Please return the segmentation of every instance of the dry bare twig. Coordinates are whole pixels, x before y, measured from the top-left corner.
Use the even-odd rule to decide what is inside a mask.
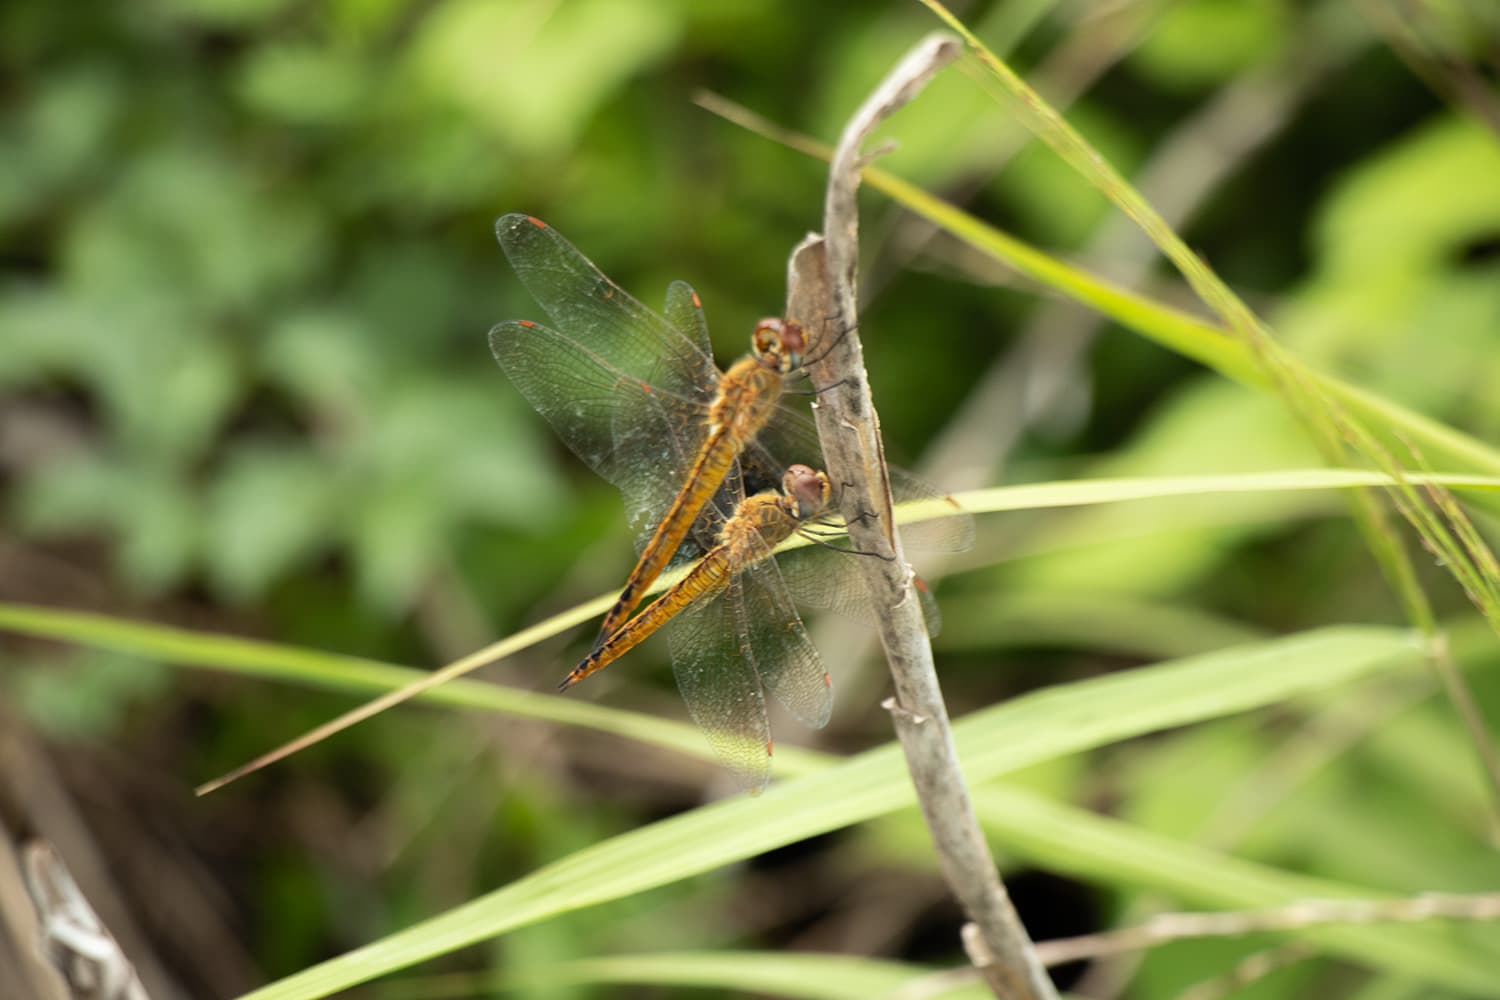
[[[1157,914],[1134,926],[1093,934],[1043,941],[1034,946],[1038,957],[1048,967],[1151,949],[1164,944],[1194,939],[1234,937],[1328,926],[1418,922],[1436,920],[1492,922],[1500,918],[1500,893],[1459,894],[1432,892],[1399,899],[1304,899],[1282,906],[1257,910],[1218,912],[1174,912]],[[1244,976],[1265,974],[1285,959],[1300,960],[1314,955],[1304,943],[1292,941],[1285,947],[1254,955],[1225,978],[1199,985],[1206,996],[1214,983],[1241,982]],[[975,969],[959,968],[937,972],[913,981],[886,1000],[922,1000],[960,987],[976,978]]]
[[[915,96],[932,76],[961,52],[954,37],[937,33],[916,46],[875,90],[846,126],[834,157],[825,204],[824,237],[811,236],[794,251],[790,265],[788,312],[813,330],[811,376],[819,398],[814,410],[829,472],[840,488],[840,502],[856,548],[884,557],[862,560],[866,581],[878,610],[880,631],[897,696],[888,703],[944,877],[977,931],[965,935],[965,948],[995,995],[1030,1000],[1055,999],[1055,990],[1011,904],[983,838],[959,766],[920,605],[891,518],[892,503],[878,423],[869,392],[857,330],[856,268],[858,224],[855,194],[866,158],[861,148],[875,126]]]
[[[1310,899],[1271,909],[1231,912],[1161,913],[1131,928],[1041,943],[1037,949],[1049,966],[1077,960],[1150,948],[1163,943],[1196,938],[1245,936],[1254,933],[1292,930],[1340,924],[1409,923],[1437,919],[1476,921],[1500,920],[1500,893],[1471,894],[1426,893],[1403,899],[1371,900],[1349,899]]]

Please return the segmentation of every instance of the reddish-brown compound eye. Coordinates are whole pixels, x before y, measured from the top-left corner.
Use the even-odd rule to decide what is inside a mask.
[[[781,334],[781,350],[789,362],[789,368],[794,369],[800,368],[804,357],[806,353],[807,343],[805,331],[800,324],[792,320],[786,320],[782,323]]]
[[[774,356],[779,357],[782,352],[783,321],[777,318],[764,318],[756,324],[752,339],[752,348],[755,354],[761,357]]]
[[[784,493],[796,503],[799,519],[806,520],[818,515],[827,505],[831,492],[829,481],[824,473],[816,471],[805,465],[798,464],[788,467],[783,479]]]

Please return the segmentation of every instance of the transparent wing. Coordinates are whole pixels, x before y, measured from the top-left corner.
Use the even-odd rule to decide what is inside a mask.
[[[899,529],[903,547],[919,552],[946,553],[962,552],[972,547],[975,537],[974,518],[963,509],[952,496],[903,469],[893,467],[889,469],[893,499],[897,505],[918,505],[918,511],[925,515],[921,520],[900,524]]]
[[[771,738],[764,700],[768,692],[808,726],[821,729],[831,714],[832,692],[827,672],[794,607],[768,548],[733,578],[721,596],[685,608],[666,625],[678,685],[690,714],[721,759],[752,792],[763,788],[768,779]]]
[[[816,428],[801,397],[794,396],[779,405],[772,420],[742,452],[741,460],[747,496],[780,488],[782,475],[788,466],[800,463],[816,469],[826,468]]]
[[[642,384],[574,338],[530,321],[512,321],[495,326],[489,336],[492,352],[513,383],[573,451],[598,474],[621,490],[632,525],[654,525],[667,507],[706,430],[698,403]]]
[[[707,404],[717,387],[718,377],[700,317],[683,326],[679,309],[671,321],[647,308],[614,283],[554,229],[524,214],[503,216],[496,224],[497,238],[516,274],[562,333],[586,345],[607,366],[640,382],[691,400]],[[674,287],[668,304],[693,299],[689,288],[685,298]]]
[[[663,315],[657,315],[616,285],[555,230],[528,216],[512,213],[496,222],[497,238],[519,278],[561,330],[552,330],[537,324],[505,323],[491,332],[491,346],[501,366],[575,453],[622,492],[637,551],[641,552],[675,497],[704,436],[706,407],[717,391],[720,374],[712,360],[707,325],[698,296],[688,284],[678,281],[669,286]],[[738,503],[737,483],[726,483],[694,523],[690,538],[672,562],[695,558],[713,546],[719,527]]]
[[[850,551],[836,551],[820,545],[782,552],[776,558],[786,587],[798,605],[830,611],[860,623],[874,623],[878,616],[857,561],[866,557]],[[913,590],[921,604],[929,635],[936,637],[941,632],[941,614],[935,599],[925,581],[918,577],[913,583]]]
[[[856,560],[875,557],[848,551],[849,542],[838,534],[846,530],[842,517],[831,512],[799,530],[808,537],[826,543],[784,552],[777,557],[785,583],[799,605],[833,611],[856,621],[873,622],[877,616]],[[930,515],[923,520],[899,526],[903,548],[919,552],[959,552],[971,547],[974,537],[973,518],[959,508],[955,500],[909,472],[893,467],[889,469],[894,502],[898,505],[919,504],[918,512]],[[941,632],[941,615],[936,601],[924,579],[913,580],[913,590],[922,607],[930,636]]]
[[[771,739],[762,686],[751,664],[741,655],[737,604],[722,596],[686,607],[665,625],[677,682],[691,717],[703,732],[719,758],[753,794],[764,788],[769,778]]]
[[[903,469],[888,466],[893,500],[897,507],[898,529],[904,550],[932,553],[949,553],[965,551],[972,546],[975,534],[973,518],[961,508],[955,499]],[[824,520],[828,528],[845,531],[843,517],[833,512]]]
[[[664,315],[669,324],[687,338],[714,369],[714,375],[717,376],[717,370],[712,361],[712,350],[709,329],[701,302],[694,289],[686,281],[676,280],[669,285],[665,303]]]
[[[782,473],[789,464],[799,463],[820,469],[826,468],[816,427],[804,406],[790,402],[782,404],[772,422],[744,452],[741,458],[747,495],[779,488]],[[920,504],[927,517],[900,527],[903,546],[919,552],[962,552],[971,547],[974,540],[974,520],[947,494],[914,474],[892,465],[889,470],[893,499],[896,504]]]
[[[832,686],[825,665],[807,633],[778,568],[778,559],[764,558],[748,566],[732,583],[721,602],[735,606],[741,630],[743,657],[767,691],[806,725],[819,729],[827,723],[832,707]]]

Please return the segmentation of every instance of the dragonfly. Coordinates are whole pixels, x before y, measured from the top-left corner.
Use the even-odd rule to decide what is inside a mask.
[[[788,596],[785,583],[771,556],[779,544],[804,531],[813,543],[823,540],[809,529],[828,509],[832,489],[826,474],[799,464],[787,468],[780,492],[768,491],[742,499],[731,518],[721,525],[718,543],[691,567],[690,571],[587,656],[568,678],[569,685],[614,662],[667,624],[678,684],[696,721],[719,756],[748,788],[757,791],[766,784],[772,747],[763,696],[767,691],[807,725],[817,729],[826,724],[832,709],[832,681]],[[824,585],[823,598],[835,593]],[[858,602],[857,591],[844,596]]]
[[[808,480],[810,465],[782,462],[783,457],[821,464],[821,449],[808,417],[778,401],[758,434],[743,441],[719,484],[701,505],[665,564],[685,564],[700,558],[696,591],[679,589],[671,602],[659,601],[603,638],[560,685],[564,689],[613,661],[665,623],[675,675],[690,714],[721,759],[752,792],[767,784],[772,744],[764,695],[768,692],[810,727],[825,725],[832,705],[832,684],[796,610],[792,594],[804,604],[868,619],[870,602],[850,557],[803,549],[766,559],[776,540],[839,526]],[[526,215],[502,217],[496,229],[517,273],[560,329],[525,320],[499,324],[490,333],[491,348],[504,371],[577,456],[621,491],[641,549],[649,545],[701,453],[723,377],[712,359],[701,301],[685,281],[669,285],[664,313],[657,314],[628,295],[559,235]],[[967,546],[973,523],[964,515],[929,522],[916,547],[959,549]],[[941,497],[936,491],[892,469],[895,499]],[[780,518],[754,542],[748,524],[760,532],[776,507]],[[725,582],[711,595],[704,581],[714,573]],[[740,558],[721,548],[740,536]]]
[[[549,334],[524,325],[499,328],[490,335],[493,352],[512,379],[582,457],[610,480],[611,450],[619,461],[671,462],[674,469],[687,459],[672,498],[640,544],[638,561],[600,626],[595,649],[624,623],[675,555],[704,506],[720,488],[744,449],[776,414],[787,378],[802,367],[807,342],[801,324],[780,318],[762,319],[753,330],[750,353],[722,373],[714,366],[701,316],[701,303],[689,288],[677,289],[678,302],[669,297],[668,309],[680,322],[677,336],[615,285],[553,229],[536,218],[517,213],[497,220],[497,237],[518,277],[559,326],[575,335],[573,349],[554,350]],[[577,365],[580,347],[617,372],[606,393],[583,400],[560,398],[553,390],[559,364]],[[609,440],[595,439],[576,426],[596,416],[598,407],[612,408]],[[640,510],[656,506],[667,485],[661,481],[647,485],[648,497],[633,497]],[[672,403],[650,397],[660,389],[693,403],[693,413],[672,412]],[[663,430],[670,445],[680,443],[692,451],[657,457],[650,452],[661,449]],[[699,433],[683,435],[681,421],[697,424]],[[586,346],[576,339],[587,334]]]

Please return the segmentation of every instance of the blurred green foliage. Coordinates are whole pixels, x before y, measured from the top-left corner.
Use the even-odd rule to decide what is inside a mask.
[[[619,582],[631,555],[615,493],[580,469],[489,360],[483,334],[498,319],[538,316],[493,243],[492,219],[514,209],[544,217],[649,306],[680,276],[702,293],[722,359],[738,353],[755,317],[780,310],[787,249],[820,219],[823,167],[694,109],[689,98],[704,87],[825,140],[931,20],[915,5],[476,0],[163,0],[147,5],[24,1],[0,6],[0,479],[9,539],[36,560],[3,555],[5,596],[171,618],[411,662],[438,663]],[[1500,139],[1480,122],[1429,93],[1360,16],[1336,4],[1141,1],[1098,16],[1043,2],[983,3],[960,13],[1025,73],[1062,84],[1086,76],[1088,41],[1138,38],[1084,90],[1068,117],[1127,176],[1147,169],[1196,111],[1247,79],[1317,65],[1272,130],[1180,230],[1305,359],[1483,438],[1500,433]],[[265,803],[217,806],[266,832],[241,844],[249,948],[266,976],[283,974],[473,896],[582,846],[688,805],[677,761],[588,746],[579,778],[535,725],[495,736],[423,715],[372,723],[254,786]],[[955,585],[943,666],[957,715],[1018,691],[1248,636],[1344,621],[1395,621],[1396,609],[1331,498],[1290,494],[1145,502],[997,518]],[[1406,710],[1217,843],[1269,864],[1399,891],[1495,888],[1468,751],[1443,703],[1430,699]],[[984,481],[1242,471],[1314,464],[1314,451],[1275,404],[1109,328],[1079,361],[1040,371],[1068,387],[1026,430],[1003,469],[975,460]],[[867,361],[893,455],[917,460],[1050,299],[936,241],[920,244],[884,202],[866,198]],[[131,744],[186,787],[336,713],[344,700],[180,681],[130,659],[89,654],[67,663],[25,652],[0,687],[57,739]],[[1036,145],[1003,162],[1019,132],[969,75],[952,71],[881,133],[902,142],[886,165],[1055,253],[1079,257],[1113,214],[1099,195]],[[527,930],[496,945],[495,961],[521,970],[587,954],[758,941],[781,945],[858,893],[849,869],[821,872],[816,913],[778,895],[809,880],[796,859],[683,884]],[[1036,769],[1023,780],[1055,798],[1110,802],[1131,823],[1187,839],[1269,781],[1298,725],[1329,707],[1297,705],[1280,720],[1239,719]],[[829,741],[849,749],[886,738],[874,667],[834,663],[842,697]],[[1243,956],[1238,945],[1180,946],[1149,958],[1130,996],[1167,997]],[[895,820],[850,833],[840,850],[896,881],[931,867],[915,829]],[[645,653],[589,696],[681,716],[660,654]],[[1481,19],[1443,8],[1431,27],[1459,55],[1493,51]],[[507,681],[550,688],[577,642],[505,668]],[[1325,964],[1258,987],[1263,996],[1310,996],[1350,970]],[[1097,905],[1062,933],[1140,903],[1128,885],[1094,885]],[[380,842],[363,853],[293,846],[312,826]],[[951,939],[932,951],[892,930],[892,954],[954,961]],[[33,567],[56,560],[86,582],[45,586]],[[1466,607],[1436,570],[1428,583],[1449,613]],[[1177,303],[1183,290],[1158,270],[1145,287]],[[1492,719],[1500,692],[1480,685]]]

